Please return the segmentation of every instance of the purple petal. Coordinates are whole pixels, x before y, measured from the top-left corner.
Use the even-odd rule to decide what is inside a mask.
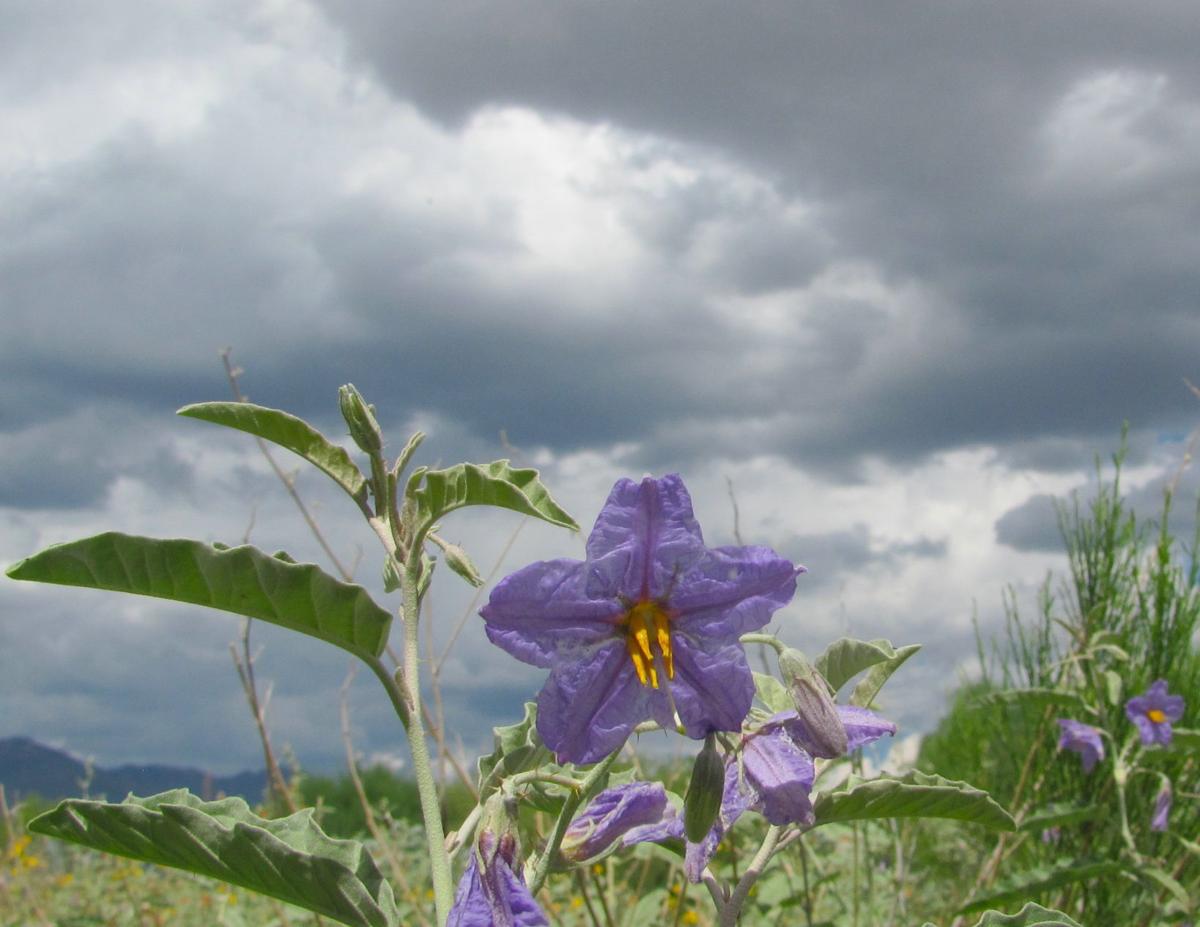
[[[747,546],[714,548],[679,583],[668,599],[674,627],[693,636],[733,642],[741,634],[757,630],[768,623],[776,610],[789,603],[795,592],[798,568],[766,547]]]
[[[480,612],[486,623],[486,633],[491,641],[524,662],[548,668],[565,659],[572,659],[578,650],[620,633],[615,624],[622,614],[621,605],[615,600],[588,598],[583,593],[584,563],[576,560],[561,559],[533,563],[505,578],[492,591],[489,602]]]
[[[1080,754],[1085,773],[1090,773],[1098,761],[1104,758],[1105,752],[1099,731],[1092,726],[1069,719],[1057,719],[1062,732],[1058,745],[1060,749],[1068,749]]]
[[[758,797],[750,806],[761,813],[772,824],[800,823],[806,826],[813,824],[813,811],[809,797],[814,782],[815,770],[812,758],[795,744],[782,728],[747,738],[742,749],[742,763],[746,780]]]
[[[691,570],[705,553],[701,529],[693,514],[691,499],[678,474],[669,474],[659,479],[648,477],[637,483],[627,479],[619,480],[614,486],[587,541],[587,568],[586,591],[589,598],[623,596],[630,600],[661,599],[668,594],[675,579]]]
[[[598,794],[567,828],[561,846],[563,855],[574,862],[583,861],[599,855],[633,828],[660,822],[668,802],[662,783],[635,782],[603,790]]]
[[[664,809],[662,817],[658,821],[632,828],[623,836],[622,841],[623,846],[630,846],[644,842],[654,842],[658,843],[671,839],[685,840],[683,819],[674,805],[667,804]]]
[[[560,665],[553,670],[538,697],[537,730],[545,744],[556,753],[559,762],[583,764],[597,762],[621,746],[637,724],[652,716],[651,700],[655,697],[666,702],[663,692],[640,685],[623,641],[614,641],[582,656],[577,661]]]
[[[669,684],[676,708],[688,736],[699,740],[712,731],[740,731],[742,722],[749,711],[755,692],[753,679],[742,645],[735,643],[709,649],[694,642],[684,634],[673,634],[675,677]]]
[[[447,920],[447,927],[548,927],[548,921],[523,882],[501,857],[495,857],[490,871],[481,872],[476,853],[472,852],[466,869],[457,887],[454,902]]]
[[[1161,832],[1168,830],[1168,819],[1172,804],[1173,795],[1169,783],[1165,782],[1156,795],[1155,805],[1151,822],[1151,830]]]
[[[865,708],[840,705],[836,707],[845,727],[848,740],[847,752],[852,751],[875,741],[885,735],[894,735],[897,728],[895,724],[884,719]]]

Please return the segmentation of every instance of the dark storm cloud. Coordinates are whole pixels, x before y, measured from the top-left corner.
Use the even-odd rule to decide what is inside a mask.
[[[911,542],[883,542],[872,537],[867,525],[858,524],[848,530],[820,534],[792,536],[780,545],[780,549],[791,555],[808,570],[801,580],[804,588],[823,587],[843,581],[867,568],[885,571],[897,569],[909,560],[917,558],[941,558],[946,554],[948,539],[920,538]]]
[[[1005,513],[995,524],[996,541],[1015,549],[1025,551],[1058,551],[1062,549],[1063,540],[1059,525],[1059,514],[1054,497],[1047,494],[1038,494]]]
[[[1177,380],[1195,367],[1191,345],[1200,337],[1197,198],[1177,195],[1200,182],[1200,162],[1187,114],[1200,93],[1200,66],[1184,36],[1195,21],[1187,3],[1155,3],[1150,10],[1122,5],[1007,5],[989,10],[939,3],[861,11],[829,4],[676,5],[652,4],[349,5],[327,0],[325,7],[396,95],[457,126],[484,105],[524,105],[642,130],[717,149],[766,172],[786,195],[802,194],[818,204],[831,245],[822,255],[869,259],[895,284],[918,283],[934,294],[939,306],[923,323],[929,334],[905,345],[898,323],[836,301],[824,307],[825,338],[796,348],[796,360],[780,381],[803,384],[799,418],[777,430],[778,444],[803,461],[838,463],[865,451],[904,460],[962,444],[1064,438],[1094,445],[1124,420],[1179,428],[1191,410]],[[1099,147],[1099,180],[1058,150],[1047,125],[1063,105],[1082,95],[1084,114],[1117,119],[1124,144],[1150,146],[1154,164],[1131,182],[1122,152]],[[783,245],[715,271],[711,283],[745,290],[808,278],[810,259]],[[1104,74],[1128,77],[1134,101],[1102,100],[1087,110],[1087,80]],[[666,261],[685,252],[691,240],[687,217],[656,238]],[[836,324],[847,325],[860,356],[827,370],[820,360],[837,349]],[[745,414],[735,403],[717,401],[713,416]],[[873,338],[896,349],[885,353],[861,351]]]

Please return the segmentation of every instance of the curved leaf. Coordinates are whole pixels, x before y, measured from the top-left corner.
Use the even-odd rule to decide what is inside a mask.
[[[840,790],[820,794],[814,804],[817,826],[853,820],[901,817],[938,817],[979,824],[993,829],[1010,831],[1016,829],[1012,817],[985,792],[963,782],[913,771],[900,778],[883,777],[867,781],[851,776]]]
[[[908,659],[921,649],[921,645],[914,644],[902,647],[896,650],[893,656],[872,666],[852,690],[849,700],[852,705],[869,707],[892,674]]]
[[[1044,893],[1065,885],[1119,873],[1124,870],[1122,864],[1107,860],[1076,860],[1054,867],[1041,867],[1007,877],[993,892],[972,901],[959,910],[959,914],[973,913],[995,905],[1018,902],[1030,896]]]
[[[851,638],[840,638],[829,645],[823,653],[815,659],[814,665],[829,683],[835,693],[847,682],[862,670],[895,657],[896,651],[890,641],[883,639],[864,641]]]
[[[176,414],[201,420],[243,431],[288,449],[309,461],[333,479],[349,494],[361,503],[365,503],[367,495],[366,479],[345,449],[329,441],[325,436],[301,419],[283,411],[243,402],[206,402],[188,405],[178,410]]]
[[[318,827],[309,808],[282,819],[269,820],[256,816],[240,797],[206,803],[181,788],[144,799],[130,796],[120,804],[70,798],[29,823],[29,830],[121,856],[198,873],[274,897],[356,927],[396,927],[400,922],[392,891],[371,856],[359,842],[330,838]]]
[[[1043,927],[1081,927],[1075,920],[1059,911],[1045,908],[1030,901],[1018,912],[1008,915],[992,910],[985,912],[982,918],[976,923],[975,927],[1029,927],[1029,925],[1043,925]]]
[[[409,481],[408,494],[416,504],[418,524],[429,525],[451,511],[470,505],[488,505],[506,508],[576,531],[580,527],[552,498],[535,470],[513,468],[508,460],[499,460],[486,465],[464,463],[442,470],[416,469]]]
[[[364,588],[335,579],[312,564],[297,564],[246,546],[224,549],[189,539],[154,539],[111,532],[52,546],[10,567],[6,574],[15,579],[94,588],[151,596],[216,608],[259,619],[333,643],[360,657],[378,657],[386,645],[392,616],[373,601]]]

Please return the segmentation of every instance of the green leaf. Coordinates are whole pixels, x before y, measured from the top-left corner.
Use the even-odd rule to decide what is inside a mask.
[[[963,782],[913,771],[900,778],[882,777],[867,781],[852,775],[839,790],[822,793],[814,804],[817,826],[854,820],[903,817],[937,817],[979,824],[993,829],[1010,831],[1016,829],[1012,817],[985,792]]]
[[[386,644],[392,616],[374,602],[362,587],[336,580],[312,564],[296,564],[248,546],[224,549],[189,539],[154,539],[111,532],[52,546],[10,567],[6,573],[14,579],[78,586],[145,595],[216,608],[262,620],[333,643],[364,659],[381,655]]]
[[[483,466],[466,463],[442,470],[417,469],[410,479],[407,492],[416,505],[417,525],[429,526],[449,512],[468,505],[488,505],[506,508],[576,531],[580,527],[552,498],[535,470],[513,468],[508,460],[499,460]]]
[[[1023,688],[1021,689],[1007,689],[989,693],[980,697],[979,701],[984,704],[997,705],[1016,705],[1039,708],[1049,706],[1062,707],[1094,713],[1078,694],[1072,691],[1041,688]]]
[[[896,650],[893,656],[871,667],[851,692],[849,702],[854,705],[868,708],[892,674],[913,655],[921,649],[921,645],[906,645]]]
[[[1115,706],[1120,705],[1123,686],[1123,681],[1119,674],[1112,670],[1106,670],[1103,675],[1105,680],[1106,690],[1106,694],[1110,705]]]
[[[1030,832],[1039,831],[1046,828],[1090,820],[1102,814],[1102,809],[1094,805],[1079,806],[1069,802],[1061,802],[1048,805],[1033,812],[1021,823],[1020,830]]]
[[[795,709],[795,705],[790,694],[782,682],[773,676],[754,672],[753,677],[757,696],[770,712],[776,713]]]
[[[265,894],[356,927],[397,927],[400,922],[391,887],[382,876],[374,860],[359,842],[329,838],[316,823],[309,808],[282,819],[269,820],[256,816],[240,797],[205,803],[182,788],[147,798],[130,797],[118,804],[70,798],[29,823],[29,830],[117,855],[197,873]]]
[[[365,503],[367,496],[367,480],[343,448],[333,443],[303,420],[285,412],[244,402],[206,402],[188,405],[178,410],[177,414],[240,430],[276,444],[294,452],[322,470],[360,503]]]
[[[997,886],[995,890],[972,901],[960,909],[958,913],[965,914],[1008,903],[1016,903],[1032,895],[1047,893],[1062,886],[1120,873],[1125,869],[1120,863],[1107,860],[1075,860],[1053,867],[1040,867],[1010,876]]]
[[[828,682],[835,693],[849,680],[863,670],[895,657],[897,652],[889,640],[883,639],[864,641],[851,638],[841,638],[830,644],[826,649],[814,662],[815,666]]]
[[[515,724],[493,728],[494,748],[492,754],[478,759],[479,787],[481,800],[495,791],[503,778],[534,768],[552,760],[553,756],[542,742],[536,731],[536,703],[525,702],[523,719]]]
[[[1043,925],[1043,927],[1082,927],[1075,920],[1059,911],[1045,908],[1030,901],[1018,912],[1008,915],[992,910],[985,912],[982,918],[976,923],[975,927],[1030,927],[1030,925]]]
[[[1149,866],[1131,867],[1130,871],[1164,889],[1176,899],[1185,911],[1190,911],[1192,907],[1190,895],[1181,884],[1161,868]]]

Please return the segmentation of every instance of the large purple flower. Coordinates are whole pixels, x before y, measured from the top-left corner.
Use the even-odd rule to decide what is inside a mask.
[[[1182,696],[1168,694],[1166,680],[1159,679],[1143,694],[1129,699],[1125,707],[1127,716],[1137,728],[1143,745],[1160,744],[1164,746],[1169,745],[1172,739],[1172,723],[1179,721],[1182,717],[1185,703]]]
[[[1058,745],[1060,749],[1066,749],[1080,753],[1084,772],[1090,773],[1098,761],[1104,759],[1105,751],[1100,733],[1095,727],[1069,719],[1057,719],[1062,731]]]
[[[552,670],[538,697],[537,731],[561,762],[594,763],[621,746],[638,723],[651,718],[668,729],[676,726],[676,712],[688,736],[699,739],[714,730],[738,731],[754,697],[754,683],[739,636],[762,627],[793,596],[798,568],[765,546],[706,548],[686,489],[678,474],[634,482],[624,478],[615,484],[586,544],[586,561],[563,559],[534,563],[500,581],[481,613],[490,640],[520,660]]]
[[[447,921],[447,927],[548,927],[549,922],[526,886],[519,872],[519,862],[515,858],[515,842],[509,834],[497,836],[485,830],[481,835],[478,847],[472,851],[467,867],[460,880]]]

